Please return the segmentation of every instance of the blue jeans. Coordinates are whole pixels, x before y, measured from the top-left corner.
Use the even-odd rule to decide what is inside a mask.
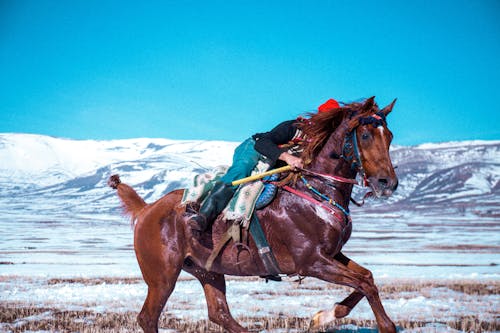
[[[233,157],[233,163],[226,173],[221,179],[224,183],[229,184],[233,181],[243,178],[248,177],[257,164],[261,155],[254,149],[255,141],[253,138],[249,138],[240,144],[235,150]]]

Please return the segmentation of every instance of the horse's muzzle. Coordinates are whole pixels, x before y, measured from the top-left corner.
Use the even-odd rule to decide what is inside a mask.
[[[387,197],[391,196],[398,186],[398,181],[397,177],[371,177],[367,179],[369,183],[377,198],[382,196]]]

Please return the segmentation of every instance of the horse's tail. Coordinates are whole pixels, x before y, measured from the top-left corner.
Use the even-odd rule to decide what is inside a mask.
[[[114,189],[117,189],[117,193],[121,201],[125,211],[127,215],[131,216],[131,220],[132,226],[136,219],[143,208],[147,205],[145,201],[141,198],[133,188],[126,184],[122,183],[118,175],[112,175],[107,182],[110,187]]]

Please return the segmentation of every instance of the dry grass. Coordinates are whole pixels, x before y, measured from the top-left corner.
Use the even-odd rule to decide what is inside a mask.
[[[401,292],[416,292],[421,293],[422,291],[440,288],[445,288],[468,295],[473,295],[477,296],[486,295],[500,295],[500,281],[493,280],[489,281],[482,281],[478,282],[471,280],[426,280],[422,281],[416,280],[400,280],[392,279],[388,281],[376,281],[380,293],[383,293],[385,298],[398,297]],[[347,292],[353,291],[350,287],[345,287],[333,284],[319,285],[303,287],[310,290],[326,290],[343,289]]]
[[[108,312],[102,313],[89,310],[70,310],[49,306],[39,306],[22,303],[13,303],[1,302],[0,307],[0,331],[22,332],[29,331],[72,332],[90,333],[99,332],[140,332],[136,320],[137,312]],[[478,282],[470,280],[458,281],[435,281],[395,280],[379,282],[379,289],[384,298],[400,298],[403,293],[429,294],[437,288],[444,288],[468,295],[483,296],[500,294],[500,281],[482,281]],[[416,329],[424,327],[430,324],[444,325],[465,332],[493,332],[500,331],[500,325],[498,318],[486,320],[479,313],[441,322],[400,320],[395,324],[402,329]],[[310,318],[291,317],[284,315],[270,317],[259,317],[249,316],[237,318],[239,322],[253,331],[280,329],[286,329],[296,332],[304,332],[308,330]],[[160,327],[180,332],[224,332],[221,328],[207,320],[193,321],[173,317],[164,312],[160,320]],[[78,278],[76,279],[49,279],[46,283],[50,285],[74,283],[86,285],[111,284],[128,284],[143,283],[140,278]],[[371,328],[377,327],[373,320],[362,320],[344,319],[336,322],[334,327],[324,328],[323,332],[334,332],[338,326],[352,324],[358,327]],[[344,287],[326,285],[321,290]],[[245,278],[235,278],[239,280],[250,280]],[[310,290],[314,290],[317,286],[311,286]],[[346,291],[352,290],[345,287]]]
[[[48,280],[47,283],[48,285],[65,284],[67,283],[72,284],[94,285],[107,284],[133,284],[138,283],[143,280],[139,278],[127,278],[105,277],[101,278],[53,278]]]
[[[52,278],[47,281],[47,284],[51,285],[60,284],[64,284],[68,283],[70,284],[77,283],[85,285],[115,284],[129,284],[142,283],[143,279],[139,277],[98,277],[94,278]],[[194,279],[191,277],[181,277],[176,281],[190,280]]]
[[[403,281],[392,281],[389,283],[379,283],[379,291],[385,294],[398,294],[402,292],[421,292],[424,290],[440,288],[445,288],[468,295],[474,295],[478,296],[485,295],[496,295],[500,294],[500,281],[492,281],[478,282],[469,280],[451,281],[420,281],[418,282],[401,280]]]
[[[93,333],[102,332],[137,332],[141,330],[136,322],[136,313],[129,312],[121,313],[96,313],[89,311],[69,311],[52,308],[22,307],[17,304],[1,304],[0,309],[0,322],[5,323],[4,328],[15,333],[19,332],[43,330],[47,331]],[[254,331],[278,329],[290,329],[302,332],[306,332],[309,326],[310,318],[286,317],[282,316],[276,317],[249,317],[237,318],[244,325]],[[220,327],[205,320],[201,321],[186,321],[163,314],[160,320],[160,327],[167,328],[180,332],[224,332]],[[465,332],[494,332],[500,330],[500,325],[497,321],[489,322],[481,320],[478,316],[473,315],[459,319],[438,323]],[[334,328],[325,328],[322,332],[334,332],[339,326],[351,324],[358,327],[375,328],[377,324],[371,320],[362,320],[342,319],[337,322]],[[421,328],[429,324],[428,322],[400,321],[395,324],[402,329],[416,329]]]
[[[402,292],[421,292],[426,289],[445,288],[465,294],[470,295],[485,295],[500,294],[500,281],[484,281],[478,282],[471,280],[427,280],[423,281],[413,280],[392,280],[388,281],[376,281],[380,292],[386,294],[398,294]],[[117,284],[130,284],[143,283],[142,278],[136,277],[99,277],[95,278],[53,278],[46,281],[48,285],[64,284],[69,283],[71,284],[76,283],[84,285]],[[352,289],[333,284],[318,286],[309,286],[303,288],[313,290],[338,289],[344,289],[351,292]],[[257,277],[229,277],[228,280],[257,281],[262,281]],[[178,281],[187,280],[191,280],[194,278],[188,277],[180,277]],[[2,281],[2,277],[0,277],[0,282]]]

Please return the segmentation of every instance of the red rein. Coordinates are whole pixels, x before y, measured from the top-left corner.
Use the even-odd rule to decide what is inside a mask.
[[[310,202],[323,208],[331,213],[337,218],[341,221],[344,219],[343,215],[342,215],[331,206],[324,204],[324,203],[317,200],[303,192],[295,189],[287,185],[286,185],[282,188],[289,192],[298,196]]]

